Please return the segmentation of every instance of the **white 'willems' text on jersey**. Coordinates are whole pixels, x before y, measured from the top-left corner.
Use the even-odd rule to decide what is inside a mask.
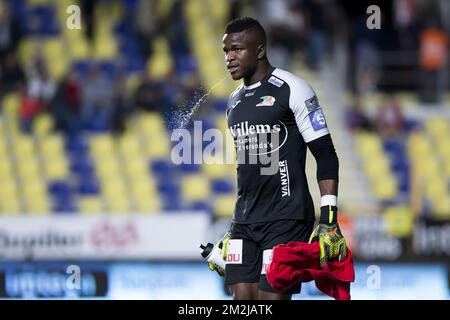
[[[306,144],[329,133],[323,112],[315,93],[309,84],[302,79],[284,70],[271,68],[265,79],[250,86],[241,85],[230,96],[226,112],[229,129],[234,139],[238,160],[238,194],[233,219],[234,223],[253,223],[285,219],[314,220],[314,208],[305,173]],[[262,174],[262,169],[275,165],[277,169],[270,174]],[[266,163],[269,158],[271,163]]]

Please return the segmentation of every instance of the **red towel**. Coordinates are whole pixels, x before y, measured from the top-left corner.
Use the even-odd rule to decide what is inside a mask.
[[[303,282],[308,282],[314,280],[318,289],[325,294],[337,300],[350,300],[350,282],[354,281],[355,277],[353,260],[351,251],[347,248],[347,257],[341,262],[334,260],[325,264],[322,270],[320,267],[320,251],[318,242],[314,242],[310,244],[302,242],[290,242],[288,243],[279,245],[273,248],[273,252],[272,261],[267,270],[266,274],[268,281],[275,290],[279,291],[283,291],[288,289],[294,285]]]

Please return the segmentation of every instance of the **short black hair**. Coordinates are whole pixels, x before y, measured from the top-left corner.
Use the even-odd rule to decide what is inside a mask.
[[[252,28],[256,28],[258,32],[260,32],[264,37],[265,40],[266,36],[264,29],[261,25],[257,20],[250,17],[240,17],[242,18],[237,18],[228,22],[225,29],[225,33],[236,33]]]

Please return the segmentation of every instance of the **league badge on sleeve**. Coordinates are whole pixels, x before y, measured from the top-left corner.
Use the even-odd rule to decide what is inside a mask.
[[[322,129],[327,128],[326,120],[322,111],[322,109],[318,109],[308,114],[311,124],[315,132]]]
[[[316,95],[315,95],[309,99],[305,101],[305,105],[306,105],[308,111],[311,112],[319,108],[319,104],[318,99]]]

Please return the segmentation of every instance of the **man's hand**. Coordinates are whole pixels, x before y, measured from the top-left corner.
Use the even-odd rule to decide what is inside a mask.
[[[223,260],[226,261],[227,256],[228,252],[229,236],[229,232],[227,232],[220,240],[216,242],[214,246],[219,248],[220,250],[221,248],[221,255]],[[209,262],[208,265],[211,271],[216,271],[220,276],[224,276],[225,272],[226,271],[216,267],[213,263]]]
[[[324,264],[335,258],[342,262],[346,257],[347,251],[346,241],[342,234],[338,224],[333,218],[330,223],[324,223],[322,218],[321,221],[314,230],[309,240],[309,243],[319,241],[320,251],[320,264],[323,269]]]

